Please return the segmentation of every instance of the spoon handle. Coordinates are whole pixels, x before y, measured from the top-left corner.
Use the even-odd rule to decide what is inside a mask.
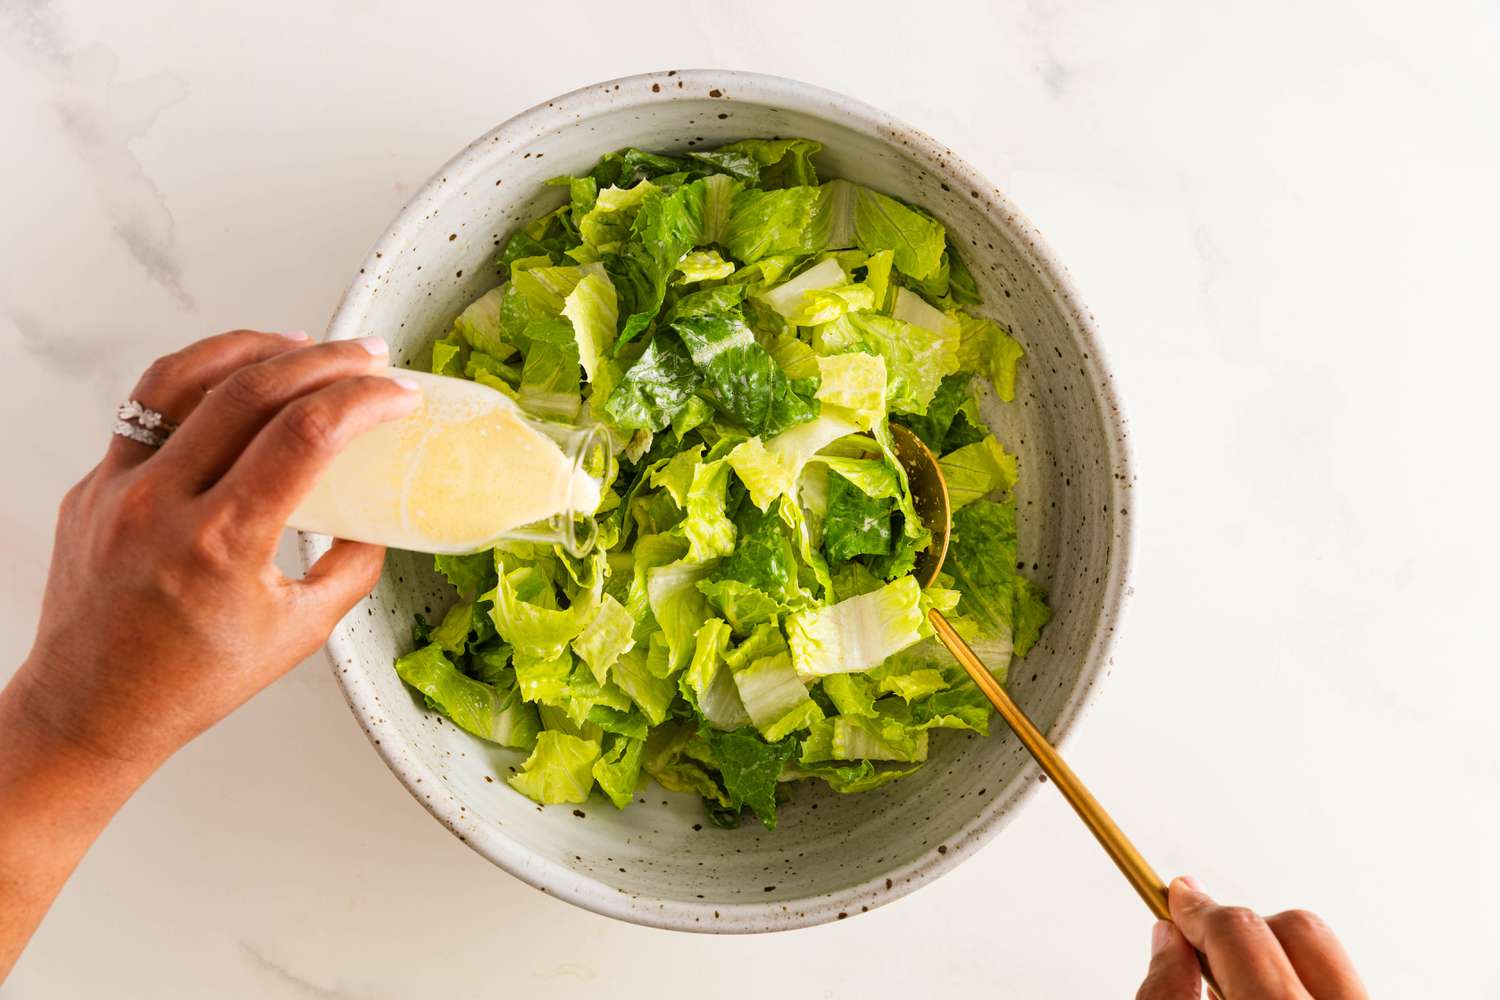
[[[1055,785],[1158,919],[1170,921],[1166,886],[1159,876],[1033,723],[1008,695],[980,659],[940,612],[933,608],[928,615],[938,638],[965,670]],[[1203,957],[1199,954],[1204,979],[1214,997],[1222,997]]]

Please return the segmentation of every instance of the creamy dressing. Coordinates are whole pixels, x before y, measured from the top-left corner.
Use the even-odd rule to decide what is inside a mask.
[[[419,382],[423,403],[409,416],[379,425],[356,438],[339,454],[288,522],[292,528],[431,553],[464,553],[488,547],[512,531],[559,514],[592,514],[600,500],[600,488],[556,442],[535,428],[510,399],[495,389],[474,382],[418,372],[390,371]]]

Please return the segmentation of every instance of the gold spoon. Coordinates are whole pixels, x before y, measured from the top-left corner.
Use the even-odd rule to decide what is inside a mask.
[[[937,609],[926,612],[938,639],[961,665],[1055,785],[1158,919],[1171,921],[1166,885],[1054,748],[998,682],[977,655]],[[914,574],[924,589],[935,581],[947,555],[951,525],[951,509],[946,483],[936,457],[912,431],[893,422],[890,426],[898,459],[905,470],[917,512],[932,533],[932,543],[918,559]],[[1222,997],[1203,956],[1199,955],[1203,976],[1213,997]]]

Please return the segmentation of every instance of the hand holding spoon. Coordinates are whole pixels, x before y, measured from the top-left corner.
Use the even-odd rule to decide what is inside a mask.
[[[927,614],[938,639],[958,661],[1076,812],[1158,919],[1171,921],[1166,885],[1049,742],[995,679],[989,670],[938,609],[930,609]],[[947,555],[951,522],[951,511],[946,484],[936,457],[914,433],[898,424],[890,424],[897,455],[907,475],[916,510],[934,537],[928,549],[920,556],[914,574],[924,588],[934,583]],[[1205,960],[1200,953],[1203,976],[1213,997],[1222,997]]]

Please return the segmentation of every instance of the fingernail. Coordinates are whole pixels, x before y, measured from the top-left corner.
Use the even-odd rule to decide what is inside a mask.
[[[1171,941],[1174,927],[1170,922],[1162,920],[1156,922],[1153,926],[1151,934],[1151,956],[1155,956],[1168,946]]]
[[[408,391],[420,391],[420,386],[416,380],[406,376],[393,376],[392,380],[395,384]]]
[[[1194,877],[1190,876],[1183,876],[1179,879],[1186,887],[1195,892],[1207,894],[1202,883]]]
[[[280,336],[291,341],[302,342],[310,339],[309,335],[305,330],[281,331]]]
[[[360,338],[357,342],[363,349],[373,356],[382,357],[388,354],[388,347],[382,338],[374,336]]]

